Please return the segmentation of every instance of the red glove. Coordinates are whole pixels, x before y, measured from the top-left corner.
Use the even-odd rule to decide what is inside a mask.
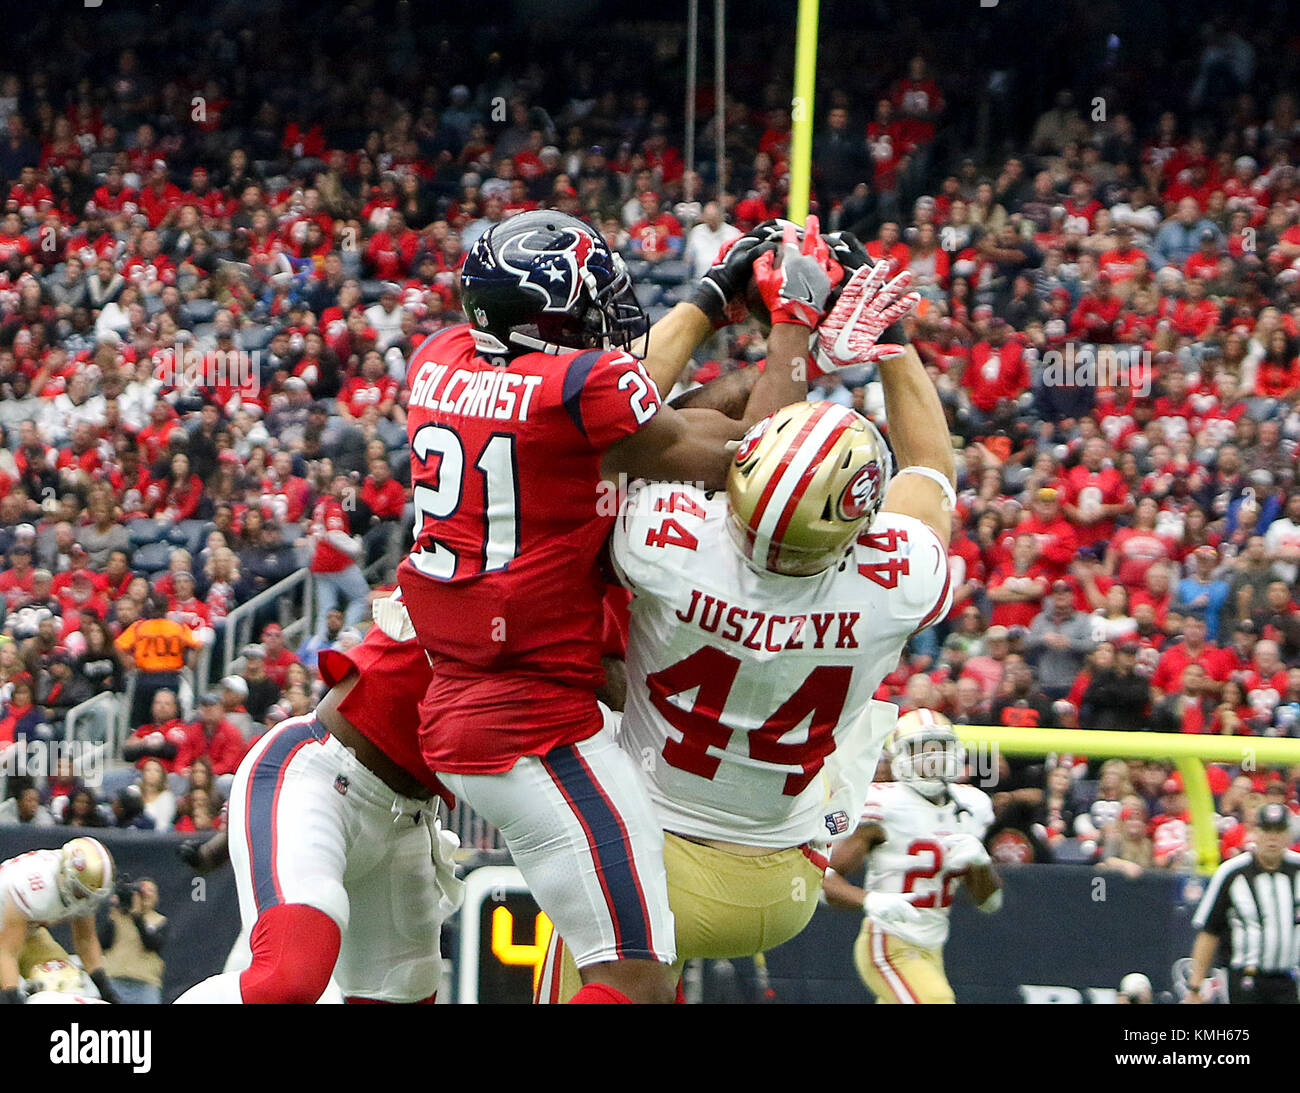
[[[771,315],[772,324],[793,323],[813,329],[823,317],[828,296],[843,276],[843,270],[820,235],[818,219],[810,214],[806,221],[801,244],[794,225],[784,227],[782,241],[774,251],[765,252],[754,262],[753,275],[754,283]]]

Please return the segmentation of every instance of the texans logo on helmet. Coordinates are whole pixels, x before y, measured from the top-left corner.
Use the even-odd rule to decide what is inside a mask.
[[[586,280],[591,276],[587,268],[587,261],[593,250],[592,238],[581,232],[567,228],[560,231],[558,242],[553,232],[539,230],[508,239],[502,248],[500,256],[503,267],[517,274],[520,286],[536,293],[545,300],[544,311],[567,312],[575,305]],[[548,255],[550,260],[538,260]]]
[[[842,518],[850,521],[858,519],[867,513],[877,498],[880,488],[881,476],[879,466],[873,462],[862,467],[845,488],[840,500],[839,507]]]

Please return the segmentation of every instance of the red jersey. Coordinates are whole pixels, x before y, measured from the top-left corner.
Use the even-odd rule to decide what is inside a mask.
[[[1116,575],[1120,583],[1131,589],[1143,588],[1147,571],[1154,563],[1172,558],[1176,552],[1176,544],[1169,538],[1152,531],[1129,527],[1120,529],[1111,541],[1111,548],[1115,553],[1117,561]]]
[[[284,689],[287,672],[290,666],[299,662],[299,658],[288,648],[283,648],[273,656],[268,652],[265,658],[265,673],[279,688]]]
[[[421,642],[434,657],[434,677],[424,704],[423,754],[432,769],[471,773],[505,772],[522,755],[539,754],[592,736],[603,722],[593,694],[604,678],[600,660],[604,588],[597,562],[617,507],[598,505],[601,461],[608,447],[646,425],[660,409],[660,396],[639,362],[624,352],[592,350],[521,354],[500,367],[477,351],[469,325],[457,325],[432,336],[413,354],[408,375],[412,481],[418,526],[414,550],[398,571],[403,593]]]
[[[1228,677],[1228,659],[1219,647],[1206,643],[1195,656],[1190,655],[1184,644],[1179,643],[1165,650],[1161,655],[1151,681],[1156,690],[1167,693],[1174,691],[1180,686],[1183,672],[1187,665],[1194,662],[1201,665],[1210,679],[1222,682]]]
[[[310,565],[311,572],[322,573],[336,573],[347,569],[354,564],[354,557],[336,545],[330,538],[340,533],[349,534],[348,522],[340,501],[331,495],[320,499],[313,508],[309,533],[317,538]]]
[[[1029,371],[1024,359],[1023,348],[1019,343],[1008,341],[996,349],[986,342],[979,342],[972,348],[970,358],[961,378],[962,385],[969,388],[971,405],[987,414],[993,411],[1001,399],[1016,399],[1030,387]]]
[[[1080,464],[1070,470],[1063,479],[1067,501],[1083,514],[1095,513],[1102,504],[1122,504],[1129,498],[1128,489],[1121,474],[1112,467],[1092,472],[1086,465]],[[1087,546],[1101,540],[1108,540],[1114,535],[1115,523],[1114,518],[1107,518],[1091,523],[1078,523],[1074,525],[1079,546]]]
[[[369,628],[362,642],[345,653],[327,648],[319,654],[318,669],[327,686],[334,687],[355,670],[358,680],[337,707],[340,714],[387,757],[453,808],[454,800],[425,763],[420,750],[420,704],[433,676],[425,651],[417,641],[400,642],[389,637],[376,625]]]
[[[398,392],[398,385],[391,377],[383,376],[376,381],[372,381],[362,376],[356,376],[349,380],[338,396],[339,403],[355,418],[360,417],[369,406],[378,406],[384,402],[395,399]]]
[[[376,485],[372,477],[366,477],[361,493],[362,501],[367,505],[374,516],[384,520],[396,520],[401,518],[406,504],[406,491],[396,479],[390,478],[381,486]]]
[[[989,593],[1006,584],[1012,584],[1027,592],[1033,590],[1035,586],[1041,587],[1035,598],[1026,601],[994,602],[991,609],[991,625],[1028,627],[1042,609],[1042,597],[1046,595],[1050,582],[1049,572],[1037,564],[1033,564],[1022,574],[1017,574],[1012,566],[999,567],[990,578],[987,586]]]
[[[203,737],[197,726],[185,724],[178,718],[162,723],[140,725],[131,735],[131,739],[143,740],[155,732],[161,733],[167,741],[176,747],[176,754],[172,759],[157,758],[167,773],[183,773],[203,751]],[[145,755],[137,761],[137,768],[143,768],[144,764],[154,757]]]

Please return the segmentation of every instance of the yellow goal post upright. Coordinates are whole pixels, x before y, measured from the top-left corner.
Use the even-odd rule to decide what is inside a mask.
[[[991,726],[957,726],[953,727],[965,747],[982,746],[997,749],[1000,754],[1019,757],[1044,757],[1054,752],[1086,756],[1091,760],[1116,758],[1173,761],[1182,776],[1192,824],[1198,871],[1205,874],[1212,873],[1220,861],[1213,799],[1204,763],[1211,762],[1229,763],[1251,772],[1263,767],[1300,765],[1300,739],[1238,736],[1220,736],[1101,730],[1034,728]]]
[[[809,211],[811,166],[813,137],[819,13],[819,0],[798,0],[793,97],[791,107],[792,124],[791,133],[790,183],[787,216],[797,224],[802,224]],[[828,210],[822,210],[822,220],[826,220]]]

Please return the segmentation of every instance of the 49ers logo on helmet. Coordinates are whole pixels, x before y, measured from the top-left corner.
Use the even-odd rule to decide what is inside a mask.
[[[735,462],[742,466],[752,458],[770,423],[772,418],[764,418],[751,427],[741,440],[735,454]]]
[[[847,484],[841,496],[838,507],[841,518],[848,521],[860,519],[870,511],[879,496],[881,477],[880,468],[876,463],[872,462],[862,467]]]

